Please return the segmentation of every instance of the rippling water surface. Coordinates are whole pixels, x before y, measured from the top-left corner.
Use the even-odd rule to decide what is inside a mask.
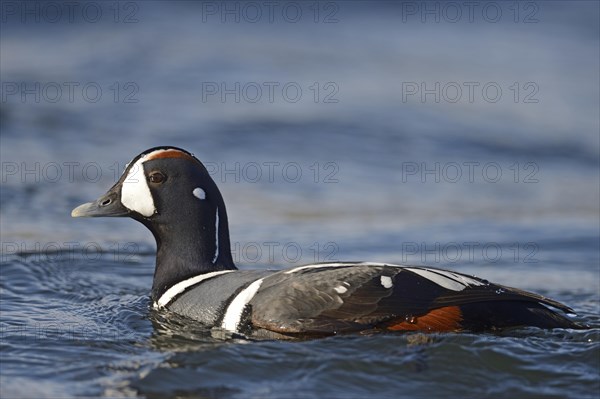
[[[105,396],[235,398],[506,397],[597,398],[600,391],[600,241],[598,4],[594,2],[528,2],[538,8],[522,8],[516,23],[509,3],[500,3],[505,18],[495,24],[477,17],[473,22],[422,21],[393,3],[340,2],[316,3],[324,16],[335,10],[336,23],[314,23],[312,3],[300,2],[304,17],[297,24],[277,18],[273,23],[223,22],[196,2],[131,2],[138,22],[127,24],[104,19],[98,22],[23,23],[18,15],[2,21],[0,60],[3,87],[0,126],[2,168],[0,221],[2,248],[0,275],[0,396],[10,398]],[[519,329],[493,334],[405,334],[346,336],[299,342],[253,342],[226,336],[150,306],[155,245],[149,232],[129,219],[70,219],[72,207],[93,199],[109,188],[132,157],[148,147],[169,144],[189,149],[206,164],[223,193],[228,209],[234,259],[240,268],[284,268],[322,260],[368,260],[444,267],[547,295],[574,308],[577,320],[592,327],[584,331]],[[402,97],[406,83],[495,82],[505,93],[498,102],[461,100],[457,102]],[[300,101],[204,98],[207,82],[228,85],[271,82],[299,84],[304,94]],[[103,88],[103,98],[93,103],[76,94],[73,101],[10,94],[8,84],[95,83]],[[510,87],[517,81],[520,91],[533,82],[538,102],[515,101]],[[114,99],[114,90],[134,83],[136,103]],[[536,23],[521,23],[535,9]],[[332,94],[336,102],[324,102],[323,91]],[[104,15],[113,17],[107,3],[94,3],[104,7]],[[316,81],[321,91],[317,102],[313,95]]]

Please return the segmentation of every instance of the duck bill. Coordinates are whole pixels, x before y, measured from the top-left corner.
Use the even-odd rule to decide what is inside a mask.
[[[109,191],[109,192],[94,202],[85,203],[74,208],[71,213],[71,217],[124,217],[130,215],[130,210],[125,207],[121,202],[119,196],[116,192]]]

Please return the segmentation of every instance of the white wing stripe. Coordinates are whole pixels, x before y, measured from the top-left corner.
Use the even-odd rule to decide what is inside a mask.
[[[406,269],[421,276],[422,277],[450,290],[456,291],[460,291],[466,288],[466,284],[455,280],[443,275],[438,274],[429,270],[423,269],[414,268],[410,268]]]
[[[385,263],[367,262],[340,262],[338,263],[333,263],[315,264],[300,266],[290,270],[283,272],[286,274],[292,274],[299,271],[309,269],[313,269],[333,267],[338,267],[361,266],[384,266],[397,267],[401,268],[406,266]]]
[[[459,275],[455,273],[443,270],[423,268],[405,268],[445,288],[456,291],[460,291],[469,286],[479,286],[484,285],[484,283],[475,279],[465,276]]]
[[[484,283],[475,279],[465,276],[454,273],[449,271],[444,270],[426,269],[435,272],[439,274],[442,274],[452,279],[457,280],[466,285],[470,285],[479,286],[484,285]]]

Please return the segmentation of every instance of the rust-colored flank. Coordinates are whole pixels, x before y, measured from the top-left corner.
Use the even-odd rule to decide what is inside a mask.
[[[405,319],[396,324],[392,324],[387,327],[388,330],[397,331],[421,331],[444,332],[455,331],[461,329],[462,312],[458,306],[449,306],[432,310],[426,314],[409,320]]]

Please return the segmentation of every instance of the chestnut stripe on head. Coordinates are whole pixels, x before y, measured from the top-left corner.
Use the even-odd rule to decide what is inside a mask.
[[[154,151],[150,153],[145,156],[145,161],[147,161],[164,158],[180,158],[187,159],[193,161],[198,162],[198,160],[189,154],[185,152],[179,150],[173,149],[160,149]]]

